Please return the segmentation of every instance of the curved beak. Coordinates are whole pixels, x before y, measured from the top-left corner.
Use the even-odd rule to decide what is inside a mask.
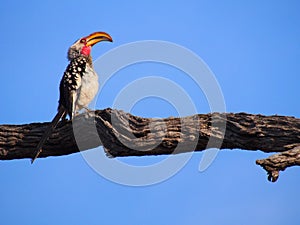
[[[86,46],[92,46],[99,42],[104,41],[108,41],[112,42],[113,41],[111,36],[108,34],[104,32],[95,32],[89,35],[90,36],[85,37],[86,41]]]

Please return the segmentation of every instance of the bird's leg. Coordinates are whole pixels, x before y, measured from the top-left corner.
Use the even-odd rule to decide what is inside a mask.
[[[84,107],[82,108],[84,109],[88,112],[92,112],[93,110],[88,109],[90,108]]]
[[[61,119],[62,122],[66,122],[67,120],[66,116],[67,118],[67,113],[65,113]]]
[[[95,115],[94,111],[86,107],[83,107],[83,109],[85,109],[87,114],[89,117],[94,116],[95,116],[94,113]]]

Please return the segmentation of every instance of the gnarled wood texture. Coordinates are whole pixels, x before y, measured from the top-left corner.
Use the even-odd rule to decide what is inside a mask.
[[[269,153],[274,152],[280,153],[265,159],[257,160],[257,164],[262,166],[268,173],[268,180],[275,182],[278,178],[279,172],[291,166],[300,165],[300,119],[286,116],[269,116],[240,113],[223,113],[201,114],[180,118],[172,118],[158,119],[137,117],[125,112],[108,108],[103,110],[98,110],[92,113],[80,115],[73,120],[73,124],[69,121],[60,122],[48,141],[46,142],[40,157],[65,155],[93,148],[102,145],[110,157],[174,154],[192,151],[202,151],[208,148],[253,150],[258,150]],[[33,123],[21,125],[0,125],[0,160],[28,158],[33,158],[39,140],[49,123]]]

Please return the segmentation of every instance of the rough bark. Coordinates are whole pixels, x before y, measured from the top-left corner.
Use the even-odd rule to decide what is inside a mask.
[[[291,166],[300,165],[300,119],[292,117],[275,115],[271,116],[257,115],[242,113],[223,113],[201,114],[180,118],[169,117],[164,119],[142,118],[118,110],[106,109],[96,111],[92,113],[80,115],[73,120],[73,124],[69,121],[60,122],[48,141],[44,144],[43,151],[39,157],[43,157],[65,155],[93,148],[99,146],[103,146],[107,154],[112,157],[135,156],[174,154],[192,151],[202,151],[208,148],[252,150],[259,150],[267,153],[274,152],[280,153],[265,159],[257,160],[256,163],[264,168],[268,173],[268,180],[275,182],[278,178],[279,172]],[[0,159],[5,160],[27,158],[33,157],[38,143],[49,123],[33,123],[21,125],[0,125]]]

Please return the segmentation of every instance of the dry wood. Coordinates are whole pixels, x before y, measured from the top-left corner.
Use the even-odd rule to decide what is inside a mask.
[[[102,145],[105,149],[106,153],[112,157],[174,154],[192,151],[202,151],[208,148],[252,150],[259,150],[267,153],[274,152],[280,153],[265,159],[257,160],[257,164],[262,166],[268,173],[268,180],[275,182],[278,178],[279,172],[291,166],[300,165],[300,119],[292,117],[275,115],[271,116],[257,115],[242,113],[223,113],[201,114],[180,118],[172,118],[158,119],[137,117],[125,112],[109,108],[78,116],[74,119],[73,124],[69,121],[60,122],[50,138],[46,143],[39,157],[43,157],[65,155],[93,148]],[[0,125],[0,160],[32,158],[38,143],[49,123],[32,123],[21,125]]]

